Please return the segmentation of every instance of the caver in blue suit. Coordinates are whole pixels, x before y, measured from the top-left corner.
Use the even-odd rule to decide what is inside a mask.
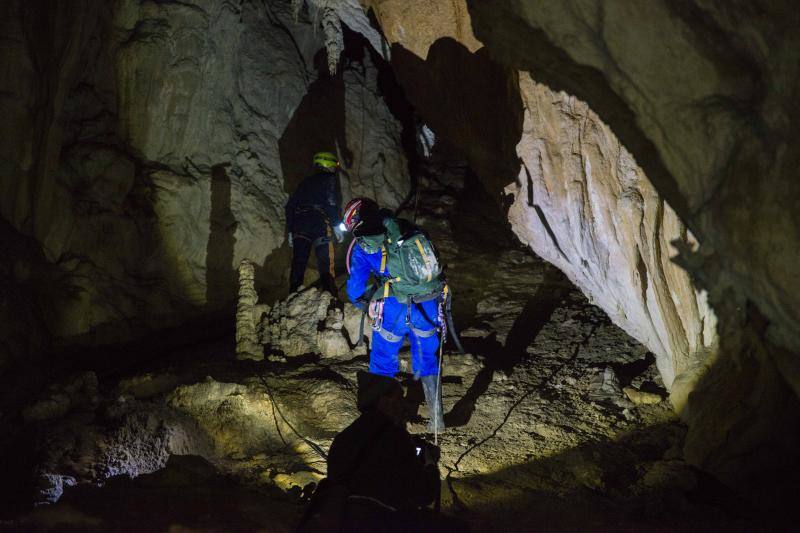
[[[395,376],[399,370],[398,353],[407,334],[411,347],[413,373],[419,377],[438,375],[437,351],[439,346],[439,339],[437,334],[438,308],[437,300],[430,300],[412,305],[409,313],[408,305],[397,301],[392,295],[384,299],[382,327],[373,334],[370,358],[370,372],[388,376]],[[363,249],[360,242],[354,246],[350,262],[350,276],[347,283],[347,292],[350,299],[357,307],[367,305],[358,300],[364,294],[369,277],[373,274],[380,278],[388,277],[388,270],[380,271],[381,261],[381,252],[369,253]]]

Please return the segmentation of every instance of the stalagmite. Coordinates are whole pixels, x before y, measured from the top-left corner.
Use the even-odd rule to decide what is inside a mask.
[[[254,265],[250,260],[246,259],[241,262],[238,270],[239,274],[239,287],[236,317],[236,359],[264,360],[263,349],[259,342],[256,328],[258,318],[255,313],[263,307],[258,305],[258,297],[255,287],[255,272]]]

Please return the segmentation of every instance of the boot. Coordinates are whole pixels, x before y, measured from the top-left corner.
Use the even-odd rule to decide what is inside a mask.
[[[436,432],[440,433],[445,428],[444,424],[441,400],[439,386],[439,375],[428,375],[420,378],[422,383],[424,393],[429,413],[428,432],[432,433]]]

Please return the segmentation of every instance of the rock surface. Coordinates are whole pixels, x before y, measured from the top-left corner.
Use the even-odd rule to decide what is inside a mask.
[[[225,1],[165,2],[117,0],[101,4],[83,4],[51,11],[43,5],[12,1],[3,5],[4,34],[10,36],[0,53],[11,74],[2,81],[3,136],[11,140],[0,151],[0,214],[15,230],[34,239],[57,274],[58,290],[40,294],[40,307],[48,310],[41,319],[54,339],[103,343],[117,341],[230,306],[236,295],[236,268],[244,257],[255,262],[257,287],[283,291],[286,263],[283,205],[291,188],[310,168],[310,155],[324,147],[358,155],[343,186],[346,196],[381,189],[385,203],[396,206],[407,193],[409,180],[400,142],[399,125],[377,92],[377,69],[367,54],[360,72],[350,69],[332,80],[314,61],[322,46],[321,33],[303,16],[295,23],[288,2],[275,1],[237,6]],[[316,82],[335,84],[347,87],[337,104],[347,125],[343,137],[295,139],[295,149],[303,152],[302,166],[286,168],[280,141],[298,112],[309,87]],[[43,32],[54,36],[46,42],[29,37]]]
[[[657,355],[658,366],[665,383],[669,389],[675,377],[717,347],[716,317],[707,303],[706,296],[695,288],[686,271],[671,261],[678,251],[670,244],[676,240],[688,247],[696,246],[696,241],[674,212],[658,194],[632,157],[608,128],[584,103],[563,93],[555,93],[523,72],[520,76],[520,89],[524,105],[523,134],[517,149],[523,165],[518,179],[504,190],[515,198],[507,215],[517,235],[539,255],[558,267],[595,303],[605,310],[614,321]]]

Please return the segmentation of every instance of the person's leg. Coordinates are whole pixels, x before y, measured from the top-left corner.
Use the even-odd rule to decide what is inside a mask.
[[[437,302],[435,300],[418,304],[412,308],[411,317],[411,331],[409,335],[411,341],[412,363],[415,375],[420,378],[428,407],[429,415],[428,431],[437,433],[444,429],[443,411],[441,401],[441,386],[440,382],[438,352],[440,340],[436,326],[438,321],[438,316]]]
[[[326,236],[317,238],[314,242],[316,260],[322,288],[328,291],[336,298],[338,298],[338,291],[335,283],[334,254],[333,243],[331,237],[332,232],[330,226],[326,224]]]
[[[420,377],[438,374],[438,352],[440,339],[438,333],[438,303],[434,300],[413,305],[411,313],[411,331],[409,336],[411,344],[412,364],[414,375]]]
[[[311,240],[303,234],[293,234],[293,255],[290,274],[290,285],[289,294],[294,293],[303,281],[306,268],[310,256],[311,246]]]
[[[397,302],[394,298],[388,298],[384,301],[382,323],[380,331],[373,331],[370,356],[369,372],[394,377],[399,371],[399,363],[398,354],[403,342],[407,329],[404,322],[405,307]]]

